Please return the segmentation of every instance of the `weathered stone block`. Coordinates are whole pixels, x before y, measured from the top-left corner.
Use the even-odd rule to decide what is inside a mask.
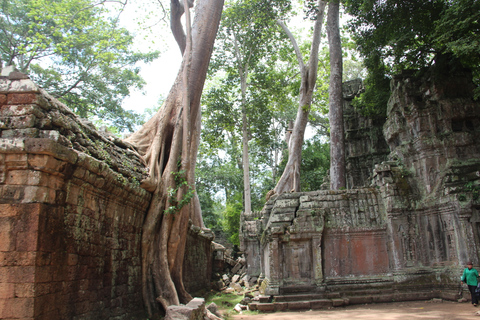
[[[11,105],[24,104],[36,104],[38,97],[39,96],[35,93],[9,93],[7,96],[7,104]],[[16,82],[12,82],[12,86],[13,87],[17,87],[13,90],[18,91],[23,90],[19,88],[23,86],[20,83]],[[13,85],[14,84],[19,84],[17,85]],[[25,86],[22,87],[25,88]]]
[[[45,115],[42,109],[37,106],[37,105],[32,104],[30,105],[12,105],[6,106],[0,109],[0,116],[11,117],[22,116],[32,114],[39,118],[41,118],[45,117]]]
[[[168,307],[166,311],[165,320],[204,320],[204,315],[206,312],[205,306],[205,302],[203,298],[194,298],[185,306],[172,306]]]
[[[5,138],[0,138],[0,149],[3,153],[7,153],[22,152],[24,149],[24,140],[19,139]],[[1,120],[0,118],[0,122],[1,124]]]
[[[274,304],[274,311],[276,312],[285,311],[289,309],[288,306],[289,304],[286,302],[277,302],[275,303]]]
[[[78,157],[77,153],[66,147],[59,144],[54,141],[47,139],[43,139],[40,138],[36,139],[25,139],[25,151],[29,153],[38,154],[45,154],[53,156],[58,159],[65,160],[70,163],[76,163]]]
[[[8,251],[0,251],[0,266],[31,266],[35,265],[36,252],[28,252]]]
[[[56,190],[48,187],[40,186],[24,186],[23,195],[21,201],[24,203],[36,203],[34,202],[43,203],[47,203],[54,204],[56,197]]]
[[[34,298],[13,298],[11,299],[6,299],[0,300],[0,319],[28,319],[34,317]]]
[[[295,198],[293,199],[280,199],[275,202],[275,207],[282,208],[292,207],[294,208],[298,206],[299,204],[299,199],[295,199]]]
[[[15,284],[13,283],[4,282],[0,282],[0,299],[10,299],[15,297]]]
[[[28,283],[34,283],[34,276],[35,266],[5,266],[0,269],[0,283],[21,283],[19,282]]]
[[[1,133],[1,137],[4,138],[35,138],[39,136],[39,130],[36,128],[27,128],[23,129],[19,129],[3,130]]]
[[[28,159],[28,163],[31,168],[35,170],[44,171],[57,174],[64,173],[66,165],[65,161],[58,160],[50,155],[46,154],[36,154],[32,155],[29,155]]]
[[[382,293],[384,294],[376,295],[372,296],[372,299],[373,303],[379,303],[394,302],[395,300],[395,294],[387,293]]]
[[[257,310],[263,312],[271,312],[275,311],[275,304],[273,303],[261,303],[257,304]]]
[[[332,301],[329,299],[317,299],[319,300],[314,300],[310,301],[311,310],[312,309],[319,309],[332,307],[333,305]]]
[[[19,129],[32,128],[35,126],[36,120],[37,119],[35,115],[30,114],[30,115],[17,116],[5,117],[0,117],[0,122],[3,123],[2,127],[6,129]]]
[[[294,219],[295,215],[294,211],[289,213],[280,213],[272,214],[269,220],[269,223],[286,222],[292,221]]]
[[[343,299],[331,299],[333,307],[337,307],[346,305],[345,300]]]
[[[14,286],[14,291],[15,297],[20,298],[31,298],[35,297],[36,294],[38,294],[35,289],[35,285],[32,283],[16,283]]]

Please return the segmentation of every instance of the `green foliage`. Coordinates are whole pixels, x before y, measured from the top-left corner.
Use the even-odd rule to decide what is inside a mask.
[[[319,190],[330,167],[330,144],[327,142],[322,142],[322,136],[317,136],[312,139],[305,140],[302,150],[302,161],[300,171],[300,177],[301,181],[300,183],[302,192]],[[286,155],[284,155],[283,159],[278,168],[279,172],[283,172],[287,159]]]
[[[137,62],[148,62],[159,56],[158,52],[144,53],[132,51],[133,37],[126,29],[119,27],[115,12],[108,11],[104,1],[82,0],[6,0],[1,2],[0,13],[0,59],[2,65],[14,65],[21,71],[30,75],[32,79],[69,106],[75,112],[83,117],[92,116],[100,118],[119,128],[132,130],[139,116],[131,111],[121,109],[121,102],[130,92],[131,88],[141,88],[145,82],[139,75],[139,69],[135,66]]]
[[[325,176],[326,176],[330,166],[330,143],[321,142],[318,138],[311,140],[306,140],[303,147],[302,153],[301,176],[301,185],[302,191],[310,191],[319,190]]]
[[[477,86],[477,98],[480,93],[479,85],[480,81],[479,73],[480,67],[480,26],[479,22],[480,12],[480,2],[475,0],[400,1],[390,0],[381,1],[373,0],[344,0],[348,12],[354,17],[350,26],[369,73],[366,83],[366,92],[360,104],[366,106],[368,112],[382,114],[386,106],[386,99],[389,94],[388,79],[393,75],[405,70],[420,70],[433,64],[438,55],[450,54],[465,66],[472,69]]]
[[[434,35],[435,45],[443,49],[443,53],[452,53],[455,57],[459,59],[463,66],[470,68],[473,72],[474,82],[476,84],[475,95],[475,99],[480,99],[480,2],[477,0],[452,0],[446,8],[438,21],[435,21],[435,31]]]
[[[228,237],[230,242],[235,245],[239,245],[239,236],[240,220],[240,216],[243,210],[242,199],[242,193],[236,193],[232,198],[227,201],[223,218],[223,229]]]
[[[385,66],[378,55],[374,57],[369,58],[369,73],[365,80],[364,79],[365,92],[358,97],[354,98],[353,102],[353,106],[359,110],[363,115],[372,117],[381,116],[386,116],[387,105],[390,95],[390,80],[386,73]]]
[[[480,185],[478,184],[476,184],[472,181],[469,182],[464,185],[464,190],[472,194],[472,198],[475,202],[476,201],[480,198]]]
[[[206,305],[209,305],[212,301],[216,304],[219,310],[222,314],[225,320],[233,319],[232,316],[238,313],[233,309],[244,297],[243,295],[239,295],[235,293],[223,293],[219,292],[206,298]],[[242,312],[242,314],[250,314],[248,313]]]
[[[215,198],[214,194],[207,192],[197,185],[196,184],[196,188],[202,210],[202,215],[205,226],[210,229],[214,231],[222,231],[222,223],[221,223],[223,208],[224,208],[219,200]]]
[[[169,199],[171,206],[164,210],[164,214],[174,214],[181,210],[181,208],[190,202],[194,195],[194,191],[193,187],[189,185],[186,179],[185,174],[185,170],[181,170],[177,172],[170,172],[174,178],[175,184],[175,188],[170,188],[167,190]],[[178,200],[178,191],[185,186],[186,191],[182,197]]]
[[[290,9],[290,1],[286,0],[241,0],[239,1],[227,1],[224,8],[222,19],[216,42],[216,49],[213,54],[210,66],[210,72],[215,72],[221,69],[225,70],[230,73],[237,73],[239,68],[244,68],[247,66],[254,66],[261,60],[271,52],[275,51],[276,39],[277,35],[276,31],[275,21],[286,14]],[[236,41],[237,47],[234,46]]]

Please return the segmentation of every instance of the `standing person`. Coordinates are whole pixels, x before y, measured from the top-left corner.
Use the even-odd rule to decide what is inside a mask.
[[[470,292],[471,294],[471,299],[473,306],[477,307],[478,301],[477,297],[475,291],[477,287],[478,282],[477,280],[479,276],[478,272],[477,270],[473,268],[473,264],[472,262],[468,262],[467,264],[467,268],[464,269],[461,279],[462,284],[463,282],[467,284]]]

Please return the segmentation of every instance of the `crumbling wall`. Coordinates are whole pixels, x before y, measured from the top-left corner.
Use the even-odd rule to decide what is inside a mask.
[[[386,160],[390,150],[385,140],[383,133],[383,126],[386,119],[384,115],[374,114],[366,115],[360,110],[353,106],[352,102],[354,98],[364,91],[363,84],[361,78],[343,83],[343,103],[345,139],[346,175],[347,188],[349,189],[361,187],[369,185],[375,165]]]
[[[388,256],[386,218],[382,205],[378,200],[379,195],[375,189],[365,188],[363,189],[345,190],[337,192],[327,191],[319,191],[303,193],[282,194],[269,200],[267,209],[262,211],[263,216],[261,230],[264,230],[261,237],[266,262],[263,266],[263,272],[269,283],[266,294],[278,294],[308,288],[312,292],[324,290],[325,285],[340,278],[348,278],[356,276],[384,275],[390,270]]]
[[[35,85],[23,74],[4,71],[0,79],[0,305],[0,319],[117,319],[132,318],[143,313],[141,286],[141,231],[144,215],[149,204],[150,194],[141,188],[138,182],[145,177],[144,165],[135,150],[116,138],[97,132],[92,126],[76,117],[72,112]]]
[[[478,180],[477,172],[480,168],[480,143],[479,139],[480,131],[480,120],[479,103],[472,98],[473,85],[471,79],[471,73],[459,66],[452,66],[448,64],[438,63],[423,76],[418,78],[405,74],[395,77],[391,83],[392,92],[388,106],[388,118],[384,127],[384,134],[391,151],[390,158],[398,163],[404,169],[404,176],[415,195],[419,199],[427,206],[438,201],[437,197],[443,197],[452,193],[459,193],[465,184]]]
[[[272,197],[261,212],[245,216],[240,238],[245,249],[255,245],[257,239],[261,257],[247,256],[248,265],[255,265],[254,259],[260,262],[260,271],[266,279],[265,293],[275,295],[298,293],[315,294],[313,299],[342,298],[341,304],[399,300],[440,298],[453,299],[458,297],[459,286],[458,278],[468,259],[479,265],[480,226],[480,104],[472,99],[471,73],[457,66],[438,63],[436,67],[425,72],[421,78],[403,74],[392,79],[392,92],[382,133],[367,119],[351,110],[346,117],[347,152],[350,168],[347,172],[350,190],[326,190],[309,193],[291,193]],[[346,88],[357,93],[360,87],[353,84]],[[386,141],[390,151],[386,159],[383,150]]]
[[[0,319],[131,319],[144,316],[141,273],[141,236],[144,217],[150,203],[151,194],[140,187],[140,183],[147,175],[146,166],[134,147],[112,135],[96,130],[92,124],[78,117],[62,104],[32,82],[26,75],[10,70],[3,70],[0,79]],[[189,231],[185,262],[185,285],[189,291],[209,287],[212,270],[212,236],[205,230],[198,230],[192,227]]]
[[[480,179],[480,104],[472,99],[473,86],[470,72],[460,66],[438,61],[436,65],[425,73],[422,77],[415,77],[405,74],[395,77],[391,83],[392,93],[388,107],[388,118],[384,128],[384,133],[391,150],[391,161],[383,164],[378,174],[389,177],[376,180],[375,184],[382,188],[385,199],[390,207],[392,235],[399,247],[396,251],[401,252],[395,261],[395,269],[413,267],[464,266],[469,259],[476,264],[480,263],[479,252],[478,218]]]
[[[183,279],[186,291],[191,294],[200,293],[210,288],[213,271],[213,260],[214,245],[212,241],[214,240],[214,235],[212,231],[208,229],[203,229],[192,225],[188,231],[185,255],[183,266]]]

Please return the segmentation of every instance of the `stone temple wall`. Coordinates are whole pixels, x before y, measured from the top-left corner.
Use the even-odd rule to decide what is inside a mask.
[[[143,313],[141,286],[140,238],[144,215],[149,204],[150,194],[139,187],[138,181],[145,176],[144,166],[134,150],[115,138],[100,134],[88,123],[84,123],[69,110],[40,89],[22,74],[11,71],[0,79],[0,279],[0,319],[110,319],[131,318]]]
[[[113,136],[96,130],[93,126],[78,117],[21,73],[3,70],[0,79],[0,319],[145,319],[141,278],[141,236],[143,221],[152,195],[140,187],[139,182],[146,177],[146,167],[133,147]],[[211,274],[211,236],[200,230],[189,232],[187,253],[196,256],[195,265],[185,261],[188,277],[185,284],[187,288],[192,288],[196,279],[204,279],[203,285],[207,288]]]
[[[193,295],[196,293],[202,294],[205,290],[210,288],[213,271],[213,264],[214,246],[212,242],[215,237],[213,231],[208,229],[204,229],[191,225],[188,234],[183,269],[183,279],[186,291]]]
[[[386,160],[390,150],[383,134],[383,126],[385,122],[385,116],[377,115],[366,116],[352,105],[352,100],[365,90],[361,79],[348,81],[343,84],[343,107],[345,131],[345,152],[346,162],[347,188],[350,189],[368,185],[373,173],[375,165]]]
[[[364,180],[364,184],[353,189],[333,191],[329,190],[275,195],[268,201],[263,210],[243,217],[240,239],[245,250],[249,274],[265,276],[265,295],[274,295],[274,301],[292,301],[284,295],[298,294],[304,299],[307,293],[320,304],[325,298],[334,299],[333,304],[380,302],[434,298],[457,299],[459,291],[459,277],[467,261],[471,260],[479,268],[480,224],[480,105],[471,98],[471,76],[465,70],[432,69],[421,78],[400,76],[393,79],[387,119],[383,128],[383,135],[391,153],[376,164],[362,154],[374,144],[370,134],[356,136],[356,144],[367,148],[356,148],[358,157],[368,159],[359,170],[348,171],[350,181],[358,183]],[[355,132],[355,121],[347,117],[346,129]],[[368,179],[361,172],[373,165]]]

